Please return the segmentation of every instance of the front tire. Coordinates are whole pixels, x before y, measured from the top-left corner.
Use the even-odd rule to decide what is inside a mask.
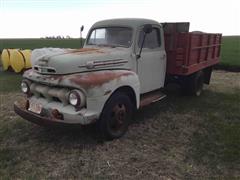
[[[126,132],[128,128],[128,126],[132,118],[133,110],[133,106],[131,102],[129,97],[125,94],[120,92],[117,92],[112,95],[105,105],[99,120],[98,119],[97,126],[98,130],[101,134],[104,139],[111,140],[113,139],[122,137]]]

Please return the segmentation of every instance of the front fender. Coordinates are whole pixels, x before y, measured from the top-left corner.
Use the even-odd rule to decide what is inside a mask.
[[[111,75],[106,79],[110,78],[110,80],[108,80],[102,84],[101,85],[93,86],[91,88],[87,90],[88,94],[87,103],[87,107],[94,111],[98,112],[98,115],[100,115],[102,111],[105,104],[112,94],[118,89],[122,87],[128,87],[132,89],[134,91],[136,99],[136,104],[137,108],[139,107],[140,97],[140,85],[138,77],[136,73],[131,71],[123,70],[114,70],[116,71],[111,71]],[[104,75],[109,75],[106,71],[101,73],[101,75],[106,76]],[[109,77],[113,76],[112,77],[112,78]]]
[[[136,98],[136,102],[137,108],[139,107],[140,93],[140,86],[138,77],[136,73],[132,71],[124,70],[106,70],[102,71],[92,72],[81,74],[77,74],[73,76],[67,80],[71,85],[72,86],[77,87],[84,90],[86,92],[87,98],[87,109],[97,112],[99,116],[106,102],[109,98],[115,91],[121,87],[129,87],[134,91]]]
[[[24,77],[33,81],[46,84],[50,86],[58,86],[72,88],[76,88],[82,90],[86,94],[87,98],[87,109],[95,111],[100,115],[105,103],[114,91],[121,87],[126,86],[130,87],[135,92],[137,108],[139,107],[140,91],[140,85],[138,77],[136,73],[132,71],[126,70],[106,70],[90,72],[77,73],[73,74],[65,75],[46,75],[38,74],[32,70],[24,72]]]

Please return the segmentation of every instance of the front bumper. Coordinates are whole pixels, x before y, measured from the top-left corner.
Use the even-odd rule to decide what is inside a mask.
[[[91,124],[97,121],[97,115],[93,113],[86,113],[85,116],[80,114],[76,115],[73,116],[69,118],[69,115],[64,114],[63,119],[57,119],[50,116],[43,115],[34,113],[26,109],[25,105],[25,101],[16,101],[14,104],[14,110],[16,114],[29,121],[35,123],[39,125],[47,126],[51,125],[56,126],[65,126],[84,125]]]

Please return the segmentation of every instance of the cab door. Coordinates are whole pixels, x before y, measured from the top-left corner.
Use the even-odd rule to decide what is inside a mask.
[[[164,44],[163,33],[161,26],[153,25],[153,28],[151,33],[147,34],[144,43],[142,51],[141,56],[137,61],[137,72],[139,77],[140,83],[141,94],[155,90],[160,88],[164,86],[165,75],[166,71],[166,53],[164,48]],[[143,40],[144,33],[143,31],[143,27],[139,29],[137,42],[136,47],[136,53],[140,52],[140,47]]]

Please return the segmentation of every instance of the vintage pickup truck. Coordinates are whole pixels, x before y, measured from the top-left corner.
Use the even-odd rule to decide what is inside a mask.
[[[161,100],[166,96],[161,91],[167,84],[173,82],[177,83],[182,87],[183,91],[193,95],[199,96],[202,92],[203,84],[209,84],[213,65],[217,64],[219,60],[221,41],[221,34],[213,34],[198,32],[189,32],[189,23],[159,23],[153,20],[141,19],[114,19],[97,22],[93,25],[89,31],[83,48],[79,49],[40,49],[34,50],[32,56],[33,68],[24,72],[21,86],[22,92],[26,94],[25,99],[20,101],[15,102],[14,107],[15,112],[25,119],[41,125],[85,125],[95,123],[98,130],[103,137],[109,139],[119,138],[126,132],[134,111],[149,104]]]

